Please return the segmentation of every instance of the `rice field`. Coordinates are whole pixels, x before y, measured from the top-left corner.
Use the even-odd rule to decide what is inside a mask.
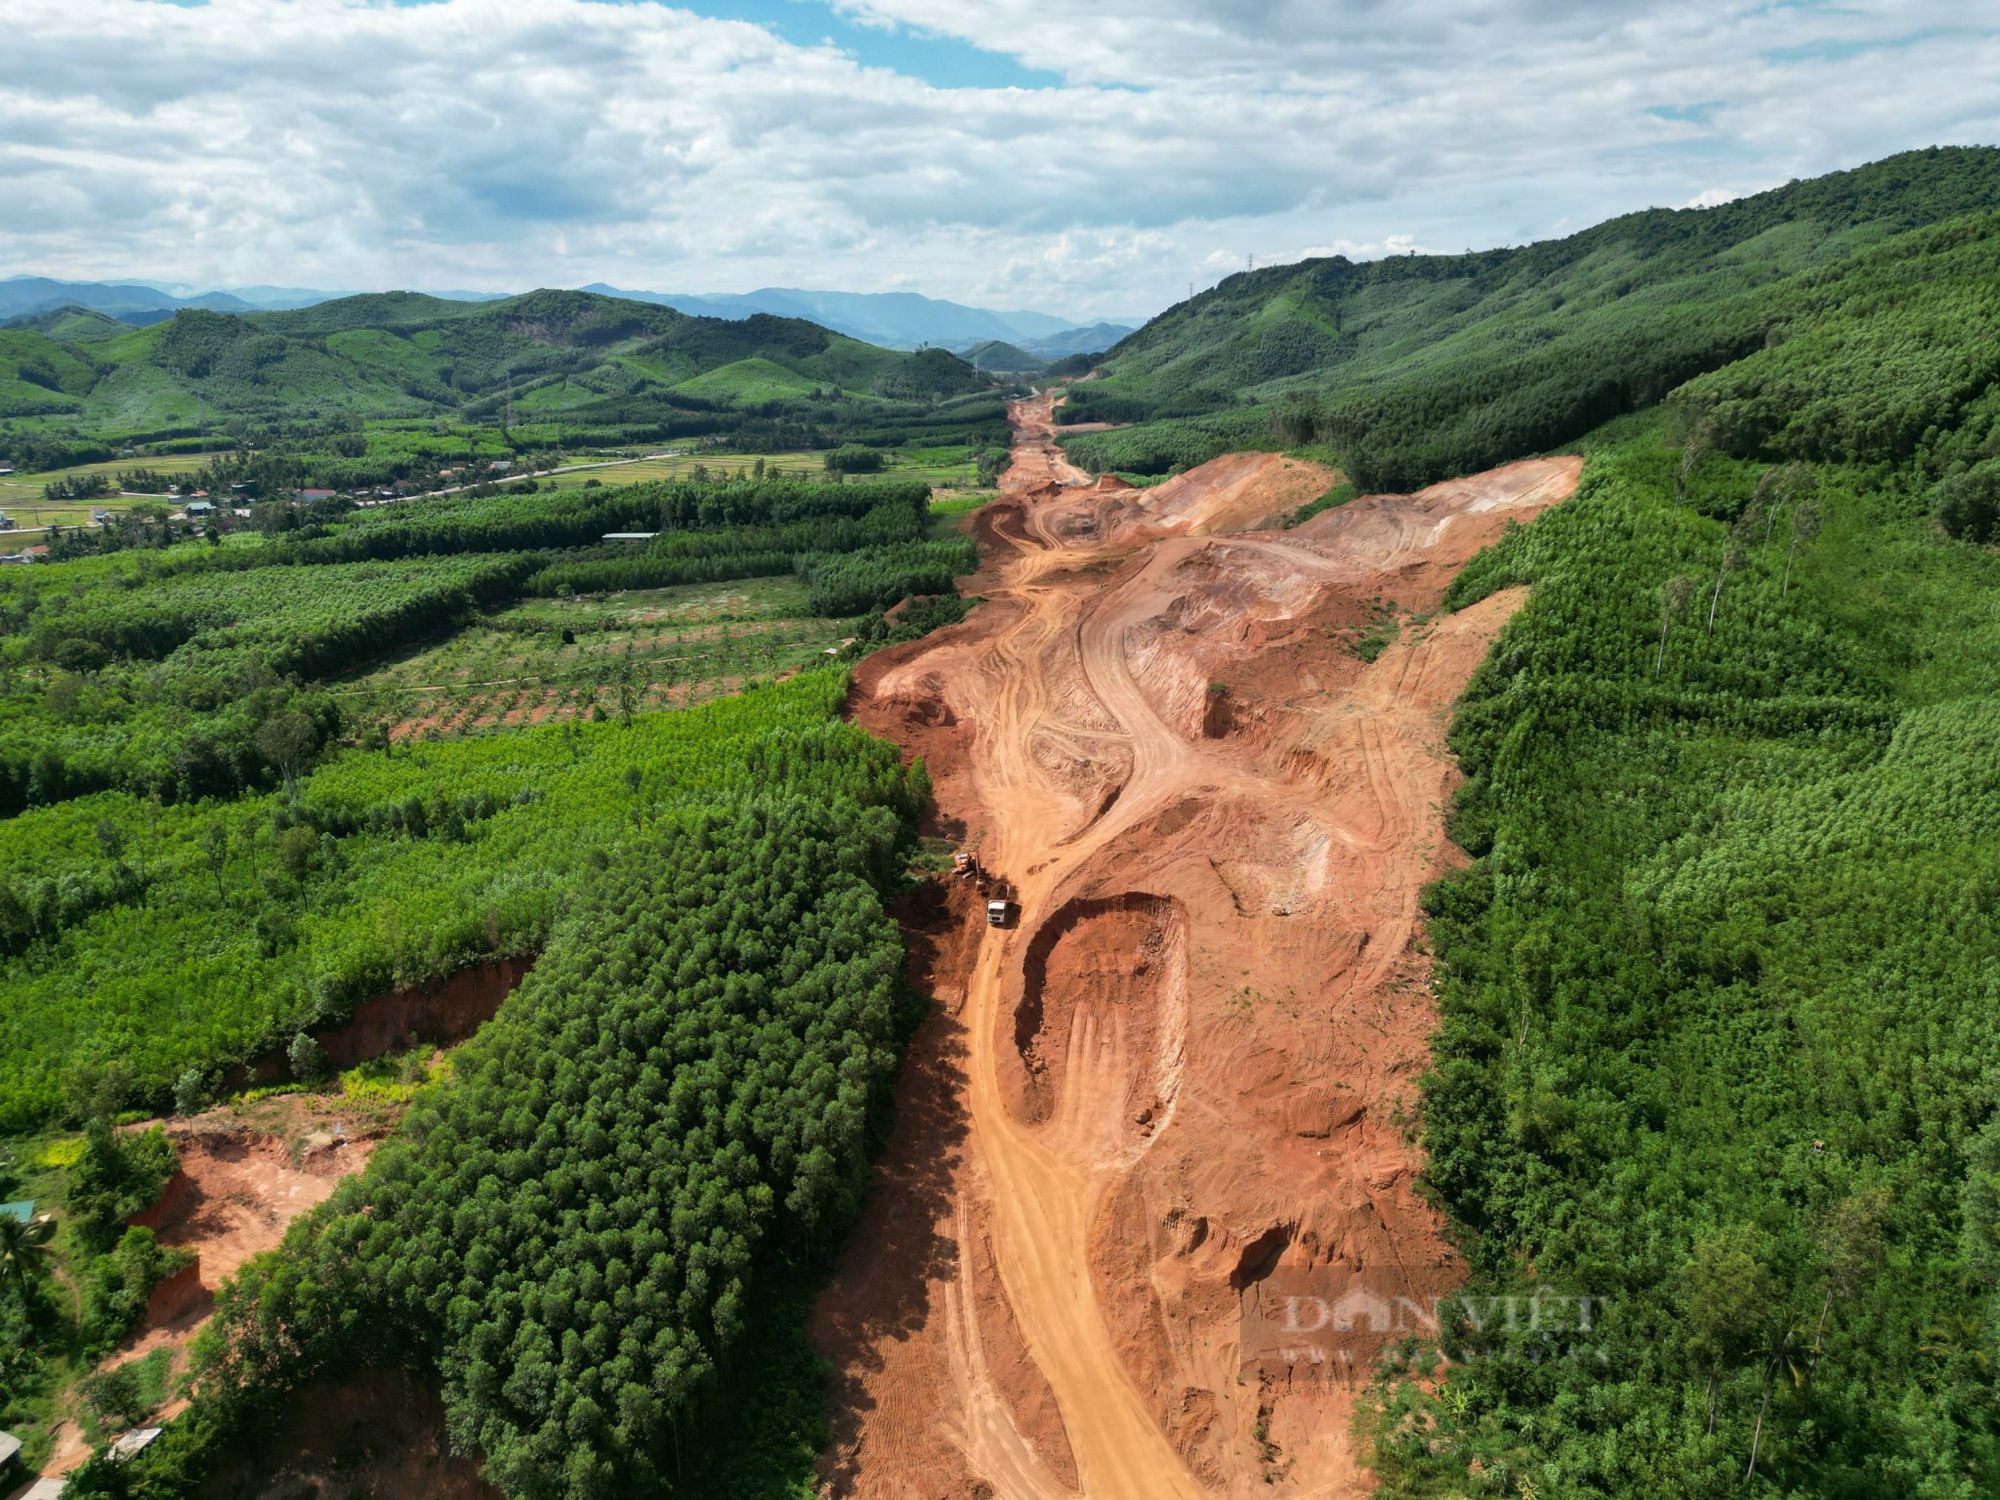
[[[688,706],[737,691],[751,678],[775,676],[822,659],[852,634],[852,622],[808,616],[805,587],[790,577],[619,593],[576,600],[530,600],[470,624],[449,639],[416,649],[333,687],[350,722],[396,741],[445,738],[572,718],[604,719]]]

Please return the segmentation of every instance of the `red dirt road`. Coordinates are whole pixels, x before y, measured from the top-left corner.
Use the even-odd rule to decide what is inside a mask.
[[[943,1006],[915,1043],[899,1121],[871,1205],[815,1330],[842,1377],[830,1491],[864,1497],[1137,1500],[1272,1493],[1332,1497],[1366,1489],[1349,1432],[1354,1391],[1338,1381],[1273,1382],[1241,1367],[1241,1300],[1274,1271],[1390,1277],[1413,1298],[1445,1290],[1457,1279],[1440,1227],[1413,1187],[1422,1159],[1400,1131],[1434,1021],[1417,936],[1419,888],[1451,862],[1441,822],[1455,778],[1442,744],[1448,709],[1520,598],[1502,594],[1457,614],[1429,619],[1453,573],[1511,519],[1526,520],[1570,493],[1578,460],[1534,460],[1406,497],[1366,496],[1287,533],[1241,529],[1321,493],[1333,475],[1272,456],[1231,457],[1149,491],[1086,480],[1052,442],[1047,397],[1017,407],[1017,458],[982,526],[997,554],[978,584],[991,601],[959,627],[869,660],[857,675],[855,718],[927,758],[943,826],[976,841],[986,864],[1018,885],[1019,925],[988,930],[967,900],[937,916],[919,954]],[[1355,645],[1396,631],[1372,663]]]

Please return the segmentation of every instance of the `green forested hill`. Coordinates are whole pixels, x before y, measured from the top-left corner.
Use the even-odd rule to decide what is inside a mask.
[[[885,443],[990,440],[1001,427],[988,376],[940,349],[910,353],[874,348],[807,322],[762,315],[739,321],[687,316],[667,307],[580,292],[543,290],[488,303],[455,302],[413,293],[367,294],[291,311],[238,315],[189,308],[149,328],[106,327],[88,314],[59,314],[0,332],[0,457],[43,469],[123,451],[216,446],[218,434],[265,451],[299,453],[309,482],[346,485],[406,477],[410,452],[440,423],[496,428],[514,449],[753,433],[771,447],[822,447],[835,435]]]
[[[976,367],[984,371],[1007,373],[1038,373],[1047,369],[1049,362],[1013,344],[997,340],[987,342],[966,350],[964,357]]]
[[[644,397],[671,409],[676,386],[749,360],[765,361],[795,375],[803,386],[851,387],[862,394],[902,397],[961,396],[987,384],[970,366],[937,350],[915,355],[872,348],[805,322],[761,316],[739,322],[689,317],[668,308],[575,292],[542,291],[490,303],[457,303],[410,293],[368,294],[294,311],[238,316],[191,309],[161,323],[74,349],[51,335],[20,328],[0,334],[0,355],[45,393],[41,406],[110,427],[170,424],[195,415],[197,400],[215,414],[292,421],[318,414],[452,415],[487,398],[513,399],[541,410],[577,410]]]
[[[33,331],[18,329],[0,330],[0,416],[24,416],[77,411],[95,382],[97,373],[91,363],[67,348]]]
[[[1534,587],[1460,705],[1452,741],[1468,776],[1451,828],[1474,862],[1427,893],[1441,1017],[1422,1109],[1428,1180],[1451,1215],[1479,1296],[1590,1295],[1593,1324],[1449,1329],[1454,1366],[1429,1388],[1386,1381],[1368,1424],[1385,1495],[1972,1497],[2000,1490],[2000,939],[1993,809],[2000,804],[2000,555],[1991,548],[2000,498],[2000,212],[1974,208],[1650,321],[1611,303],[1603,337],[1513,362],[1465,363],[1345,409],[1348,451],[1390,467],[1512,458],[1543,444],[1514,393],[1598,391],[1611,420],[1584,434],[1585,479],[1569,502],[1471,563],[1446,601],[1455,608],[1511,584]],[[1675,383],[1661,358],[1737,328],[1756,335],[1714,366]],[[1796,204],[1876,202],[1809,184]],[[1808,232],[1745,212],[1762,239]],[[1547,408],[1579,422],[1592,407]]]
[[[1460,256],[1409,256],[1357,264],[1338,257],[1243,274],[1161,316],[1111,351],[1104,379],[1073,387],[1068,417],[1143,424],[1129,430],[1072,438],[1071,453],[1089,466],[1160,472],[1248,442],[1326,442],[1341,451],[1364,488],[1403,488],[1574,439],[1611,415],[1650,404],[1689,378],[1719,368],[1795,331],[1842,294],[1826,292],[1832,270],[1903,232],[2000,207],[2000,150],[1955,147],[1917,152],[1704,210],[1656,210],[1617,219],[1562,240]]]
[[[8,329],[44,334],[60,343],[86,342],[129,332],[131,326],[100,312],[76,306],[65,306],[42,314],[12,319],[4,326]]]
[[[1540,1496],[1985,1496],[2000,1482],[2000,1412],[1992,1380],[2000,1309],[2000,936],[1992,910],[2000,873],[1991,827],[2000,798],[2000,555],[1944,538],[1929,517],[1935,488],[1909,465],[1767,465],[1673,443],[1663,417],[1645,413],[1597,432],[1577,495],[1467,568],[1449,606],[1522,582],[1535,590],[1467,691],[1452,737],[1468,777],[1451,829],[1476,862],[1427,895],[1442,1017],[1423,1112],[1429,1181],[1453,1217],[1479,1295],[1583,1294],[1600,1300],[1592,1328],[1456,1329],[1457,1366],[1441,1391],[1388,1387],[1372,1432],[1388,1496],[1514,1495],[1525,1478]],[[1732,394],[1752,403],[1776,394],[1744,375]]]

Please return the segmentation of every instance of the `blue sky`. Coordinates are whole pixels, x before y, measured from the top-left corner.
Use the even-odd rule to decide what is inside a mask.
[[[1007,54],[983,50],[966,42],[905,26],[863,25],[817,0],[739,0],[735,3],[688,3],[684,8],[706,17],[747,21],[764,27],[802,47],[829,41],[866,66],[891,70],[943,89],[978,88],[1050,88],[1062,84],[1059,73],[1029,68]],[[622,0],[626,3],[649,3],[645,0]]]
[[[1702,204],[1931,143],[2000,143],[2000,10],[1964,0],[1746,4],[1741,0],[1397,0],[685,0],[6,0],[8,64],[0,83],[0,273],[152,278],[184,283],[513,289],[598,282],[673,291],[737,291],[767,285],[916,292],[1082,318],[1147,314],[1247,263],[1495,245],[1560,234],[1641,206]]]

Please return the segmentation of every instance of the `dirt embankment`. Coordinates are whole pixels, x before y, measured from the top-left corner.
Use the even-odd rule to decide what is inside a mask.
[[[308,1029],[334,1067],[343,1069],[422,1042],[445,1047],[464,1040],[495,1014],[499,1006],[533,967],[535,955],[498,960],[363,1001],[346,1020]],[[278,1082],[289,1076],[287,1053],[282,1046],[229,1071],[223,1082],[227,1092]]]
[[[358,1495],[380,1500],[500,1500],[501,1491],[480,1479],[478,1461],[451,1453],[442,1402],[437,1390],[397,1369],[365,1370],[337,1384],[310,1385],[292,1394],[277,1428],[227,1456],[205,1479],[197,1493],[204,1500],[349,1500]]]
[[[1354,1387],[1339,1379],[1270,1380],[1245,1369],[1241,1309],[1273,1277],[1380,1283],[1416,1300],[1451,1287],[1459,1271],[1414,1182],[1423,1162],[1402,1131],[1434,1018],[1417,937],[1419,888],[1452,862],[1441,820],[1456,777],[1442,746],[1448,711],[1519,595],[1433,618],[1446,583],[1475,551],[1570,492],[1577,460],[1532,461],[1409,496],[1366,496],[1288,533],[1241,529],[1323,492],[1328,472],[1269,456],[1232,457],[1149,491],[1092,483],[1062,459],[1044,398],[1017,407],[1017,460],[979,526],[992,553],[977,587],[991,600],[960,626],[871,659],[858,671],[853,716],[928,762],[942,830],[969,839],[1020,891],[1019,926],[990,930],[969,901],[935,913],[918,960],[942,1004],[913,1047],[897,1126],[864,1223],[818,1316],[817,1336],[840,1372],[836,1448],[824,1467],[831,1493],[887,1499],[1345,1495],[1366,1489],[1349,1433]]]
[[[276,1096],[164,1122],[181,1160],[158,1202],[129,1221],[154,1230],[161,1244],[193,1250],[196,1262],[156,1286],[136,1330],[106,1363],[120,1365],[166,1347],[175,1351],[175,1364],[211,1313],[216,1292],[250,1257],[276,1247],[295,1218],[328,1199],[340,1180],[360,1170],[403,1111],[401,1106],[304,1093]],[[345,1068],[422,1042],[442,1047],[465,1039],[494,1014],[535,962],[532,957],[487,964],[443,979],[377,996],[361,1004],[347,1021],[312,1031],[334,1066]],[[428,1405],[394,1401],[363,1426],[379,1430],[365,1465],[377,1480],[369,1491],[384,1497],[466,1493],[477,1467],[466,1461],[447,1483],[423,1455],[441,1451],[441,1414],[431,1426],[408,1413],[437,1407],[433,1396]],[[382,1383],[365,1376],[354,1393],[318,1392],[334,1414],[304,1417],[291,1451],[274,1439],[263,1456],[276,1465],[287,1450],[301,1455],[290,1463],[287,1494],[314,1494],[313,1453],[353,1410],[364,1410],[381,1395]],[[62,1424],[49,1476],[65,1474],[89,1457],[79,1426],[72,1419]],[[288,1068],[279,1054],[231,1071],[225,1086],[238,1089],[284,1077]],[[257,1470],[249,1455],[237,1455],[229,1471],[241,1479]],[[348,1494],[351,1487],[321,1475],[327,1494]],[[407,1443],[378,1438],[390,1430],[405,1432]],[[159,1414],[171,1419],[185,1404],[176,1400]],[[398,1464],[408,1466],[408,1484],[397,1488]]]
[[[194,1251],[195,1262],[155,1286],[136,1329],[104,1363],[106,1368],[121,1365],[163,1349],[171,1349],[176,1372],[182,1367],[187,1346],[211,1314],[216,1292],[251,1256],[276,1247],[292,1220],[329,1197],[339,1180],[363,1167],[389,1121],[380,1111],[361,1115],[337,1099],[300,1094],[269,1097],[239,1109],[227,1107],[164,1123],[181,1161],[156,1204],[132,1217],[131,1224],[152,1229],[162,1245]],[[54,1478],[72,1471],[91,1455],[74,1413],[57,1425],[55,1451],[42,1473]],[[176,1398],[156,1416],[171,1420],[186,1404]]]

